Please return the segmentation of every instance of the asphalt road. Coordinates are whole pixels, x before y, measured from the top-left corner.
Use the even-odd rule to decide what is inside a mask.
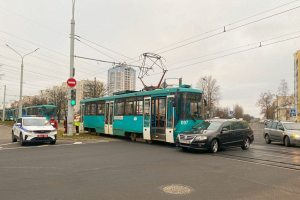
[[[150,144],[139,142],[132,142],[126,139],[113,139],[101,140],[76,144],[70,141],[58,141],[56,145],[33,145],[22,147],[17,143],[10,144],[10,129],[0,125],[0,199],[131,199],[255,199],[300,199],[300,191],[299,187],[300,177],[300,147],[291,147],[287,148],[279,144],[265,144],[262,135],[263,124],[251,124],[255,134],[255,141],[247,151],[237,148],[226,149],[214,154],[205,151],[197,152],[185,152],[171,145],[160,143]]]

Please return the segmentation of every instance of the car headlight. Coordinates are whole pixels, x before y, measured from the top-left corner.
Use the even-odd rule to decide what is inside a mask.
[[[206,140],[207,138],[207,136],[198,136],[194,139],[199,140]]]
[[[293,133],[293,137],[298,138],[300,138],[300,135],[294,134]]]

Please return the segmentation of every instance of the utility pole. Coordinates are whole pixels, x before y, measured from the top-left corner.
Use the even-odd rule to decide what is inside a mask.
[[[73,72],[74,68],[74,44],[75,26],[74,14],[75,4],[75,0],[72,0],[72,10],[71,29],[71,34],[70,43],[71,41],[70,48],[70,74],[69,78],[73,78],[74,74]],[[74,108],[71,104],[71,87],[68,87],[68,106],[67,129],[67,135],[69,136],[73,136],[74,122]]]
[[[22,98],[23,82],[23,70],[24,66],[23,63],[24,57],[32,53],[33,53],[39,49],[40,48],[38,48],[31,52],[27,54],[26,54],[23,56],[11,47],[10,46],[6,44],[7,48],[8,47],[17,53],[22,58],[21,69],[20,87],[20,93],[19,108],[19,118],[23,117],[22,116]]]
[[[6,85],[4,85],[4,96],[3,109],[2,117],[2,121],[4,121],[5,115],[5,104],[6,90]]]

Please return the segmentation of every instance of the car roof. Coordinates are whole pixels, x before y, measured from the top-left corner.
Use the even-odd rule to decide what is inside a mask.
[[[208,119],[204,121],[210,121],[223,122],[229,122],[227,121],[232,122],[239,122],[242,120],[234,119]]]

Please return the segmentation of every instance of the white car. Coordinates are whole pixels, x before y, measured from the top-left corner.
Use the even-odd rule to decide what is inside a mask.
[[[16,142],[18,138],[19,139],[22,146],[30,142],[50,142],[50,144],[54,144],[56,143],[57,135],[57,131],[49,122],[45,117],[32,117],[28,116],[20,118],[19,118],[15,124],[14,125],[12,131],[12,142]]]

